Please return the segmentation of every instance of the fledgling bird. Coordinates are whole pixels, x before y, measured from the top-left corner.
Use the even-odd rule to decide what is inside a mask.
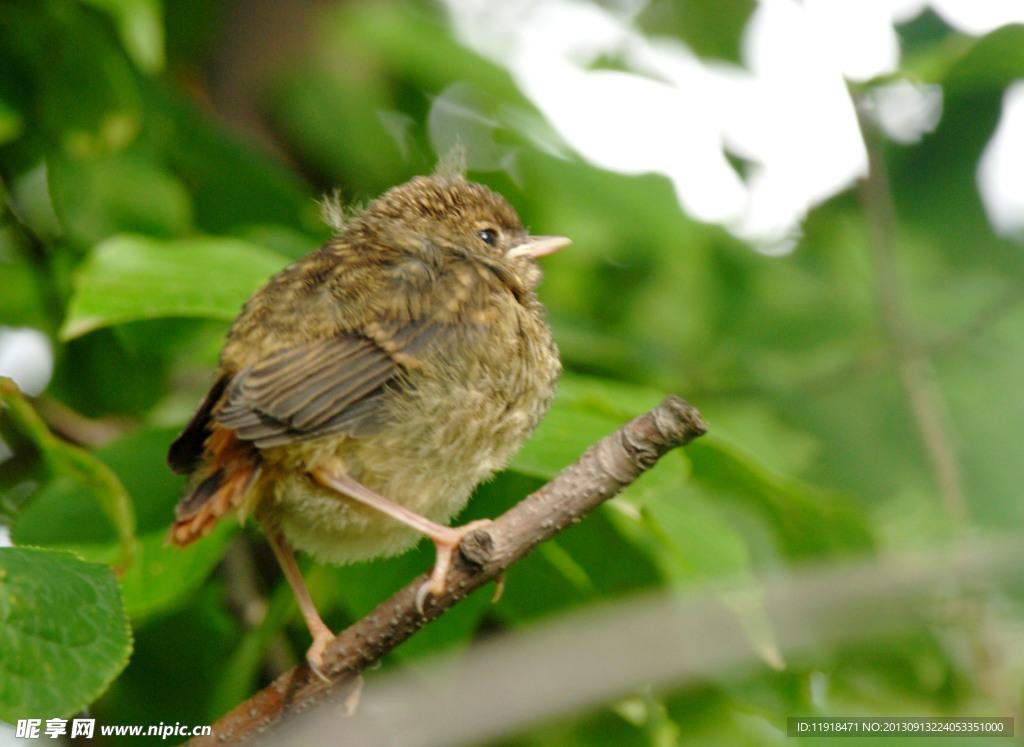
[[[446,524],[466,503],[473,488],[507,463],[548,410],[561,369],[557,350],[535,290],[542,276],[535,259],[569,245],[563,236],[530,236],[503,197],[458,175],[431,175],[395,187],[345,223],[338,237],[277,273],[247,301],[227,336],[216,382],[170,450],[168,460],[173,471],[192,475],[169,535],[172,543],[184,546],[204,536],[224,514],[253,515],[261,525],[295,593],[313,639],[306,658],[318,672],[325,647],[333,637],[314,606],[295,561],[292,547],[337,564],[403,552],[425,534],[438,547],[428,591],[442,593],[455,548],[480,523],[450,529]]]

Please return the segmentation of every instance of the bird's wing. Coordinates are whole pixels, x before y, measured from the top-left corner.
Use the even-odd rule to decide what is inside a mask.
[[[237,438],[263,448],[340,433],[357,436],[368,435],[382,424],[382,399],[386,384],[406,369],[418,365],[418,354],[432,342],[441,330],[441,325],[418,320],[395,329],[375,328],[373,337],[344,334],[330,339],[281,350],[243,369],[227,384],[223,405],[213,415],[215,424],[234,432]]]
[[[329,339],[286,348],[257,361],[233,376],[224,375],[214,385],[188,425],[171,446],[168,461],[176,472],[195,474],[191,487],[178,505],[169,540],[178,545],[186,545],[210,531],[221,516],[240,506],[261,465],[253,448],[267,448],[338,433],[356,436],[369,435],[386,422],[383,404],[387,384],[404,371],[419,365],[419,355],[443,329],[443,325],[420,321],[388,329],[376,324],[367,332],[379,335],[380,343],[371,337],[341,334]]]
[[[169,450],[167,460],[172,471],[178,474],[191,474],[201,465],[207,439],[211,435],[210,420],[212,410],[220,400],[228,383],[227,377],[221,376],[210,389],[186,426],[172,444]]]

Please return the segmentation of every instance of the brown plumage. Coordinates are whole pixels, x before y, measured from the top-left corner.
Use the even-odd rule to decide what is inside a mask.
[[[454,176],[420,177],[391,190],[346,223],[338,237],[278,273],[249,299],[227,336],[217,381],[169,452],[171,469],[191,475],[188,491],[179,504],[169,539],[184,546],[207,533],[221,516],[235,512],[254,515],[264,529],[296,594],[315,641],[307,656],[315,667],[331,634],[313,608],[288,546],[294,546],[328,562],[340,563],[402,552],[425,533],[439,548],[429,589],[441,592],[452,553],[469,529],[441,526],[464,506],[474,486],[505,465],[547,411],[560,370],[556,347],[534,291],[542,275],[535,259],[569,244],[566,238],[529,236],[508,202],[485,187]]]

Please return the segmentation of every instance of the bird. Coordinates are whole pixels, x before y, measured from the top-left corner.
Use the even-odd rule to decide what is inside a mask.
[[[436,173],[396,186],[349,216],[333,210],[337,234],[323,246],[282,269],[248,299],[228,332],[213,385],[168,452],[169,467],[189,477],[167,538],[172,545],[186,546],[207,534],[224,515],[256,518],[296,596],[313,641],[305,656],[313,671],[320,673],[325,649],[334,636],[317,611],[295,559],[295,549],[326,563],[342,564],[402,553],[426,535],[436,546],[436,560],[423,593],[443,594],[453,555],[462,539],[489,520],[450,527],[447,522],[466,505],[475,486],[503,468],[549,410],[563,366],[536,289],[543,275],[537,260],[572,243],[565,236],[532,236],[504,197],[458,173]]]

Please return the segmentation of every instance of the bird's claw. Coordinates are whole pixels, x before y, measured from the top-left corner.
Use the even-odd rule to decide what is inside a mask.
[[[444,593],[447,587],[447,577],[452,565],[455,552],[465,537],[478,530],[484,529],[492,525],[492,521],[488,519],[483,519],[470,522],[462,526],[451,528],[442,536],[432,538],[436,547],[436,559],[428,581],[421,586],[416,595],[416,610],[422,615],[424,611],[424,606],[428,595],[439,596]]]
[[[416,594],[415,605],[417,611],[421,616],[424,615],[424,606],[427,598],[431,591],[431,581],[426,581],[421,585]]]
[[[496,588],[491,600],[492,605],[493,604],[497,603],[503,595],[506,583],[506,574],[503,570],[495,579]]]
[[[335,636],[329,632],[326,634],[315,637],[312,644],[306,654],[306,660],[312,672],[317,675],[320,679],[327,683],[331,682],[330,678],[323,672],[323,657],[326,648],[329,643],[334,640]]]

